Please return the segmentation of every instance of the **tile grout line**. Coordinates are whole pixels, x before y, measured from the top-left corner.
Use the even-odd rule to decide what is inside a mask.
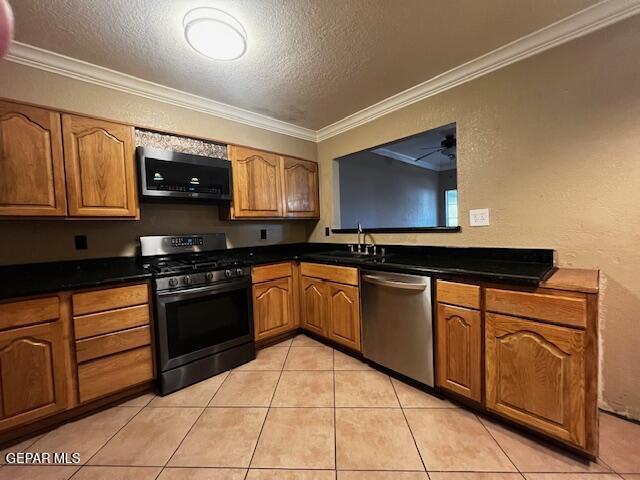
[[[417,444],[417,441],[414,435],[405,413],[402,404],[398,395],[394,384],[390,377],[388,376],[389,381],[391,385],[397,400],[404,419],[413,441],[415,447],[428,478],[430,479],[424,458],[423,457]]]
[[[208,404],[203,407],[202,411],[190,427],[173,452],[162,467],[160,474],[166,467],[175,455],[178,450],[181,446],[189,434],[193,429],[197,423],[207,410],[207,407],[214,397],[218,392],[231,375],[231,369],[227,371],[226,376],[217,388],[207,403]],[[199,407],[184,407],[187,408],[201,408]]]
[[[79,467],[73,474],[69,479],[70,480],[85,466],[88,466],[90,461],[122,430],[147,407],[141,407],[139,411],[134,415],[126,422],[111,436],[109,438],[102,446],[81,465]],[[111,407],[114,408],[137,408],[135,407]]]
[[[524,474],[510,457],[488,428],[481,419],[475,411],[473,414],[477,421],[482,425],[485,430],[498,446],[503,453],[510,462],[521,476],[525,479],[526,478]]]
[[[284,368],[293,344],[293,338],[289,345],[281,368],[280,373],[273,392],[263,421],[258,435],[256,441],[251,457],[247,466],[247,470],[245,474],[244,479],[246,480],[249,474],[250,470],[259,442],[261,436],[269,414],[280,380],[284,371]]]

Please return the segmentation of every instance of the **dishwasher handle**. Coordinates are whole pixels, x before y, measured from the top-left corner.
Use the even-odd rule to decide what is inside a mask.
[[[381,286],[400,289],[418,291],[424,291],[428,285],[424,283],[411,283],[395,281],[389,280],[382,277],[367,274],[363,274],[362,278],[365,282]]]

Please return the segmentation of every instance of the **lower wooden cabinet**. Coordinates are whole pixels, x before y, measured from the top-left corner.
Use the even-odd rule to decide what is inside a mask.
[[[150,381],[154,377],[152,348],[147,346],[108,356],[78,365],[78,378],[79,400],[83,403],[103,397],[135,385]]]
[[[437,385],[465,397],[478,402],[482,401],[482,378],[483,374],[482,355],[482,335],[480,311],[467,308],[453,306],[438,302],[437,309],[437,344],[436,377]]]
[[[486,313],[486,406],[490,410],[580,447],[586,447],[585,358],[585,331],[553,325],[495,313]]]
[[[67,407],[67,382],[71,374],[65,363],[65,342],[62,319],[54,321],[0,332],[0,431],[48,416],[63,410]]]
[[[254,320],[255,340],[258,341],[284,333],[295,328],[295,320],[293,282],[293,278],[290,276],[282,278],[276,279],[253,285],[253,314]]]
[[[326,335],[326,312],[327,296],[324,281],[317,279],[303,276],[301,280],[302,289],[301,300],[302,305],[301,310],[302,314],[301,321],[301,326],[305,329],[322,336]]]
[[[361,331],[360,304],[357,269],[353,268],[307,263],[302,263],[301,268],[302,276],[301,280],[302,286],[301,302],[302,306],[302,327],[311,332],[334,341],[357,351],[361,351]],[[334,279],[352,284],[347,284],[332,280]]]
[[[327,298],[327,334],[328,338],[353,349],[360,351],[361,347],[361,332],[360,311],[359,288],[355,286],[343,285],[331,282],[326,282],[326,286],[328,291]]]
[[[73,315],[79,403],[85,403],[154,379],[154,364],[152,348],[148,284],[139,284],[85,291],[71,295],[71,304]]]

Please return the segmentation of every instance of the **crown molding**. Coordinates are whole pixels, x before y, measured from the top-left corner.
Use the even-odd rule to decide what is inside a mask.
[[[317,130],[317,143],[374,120],[385,115],[504,67],[605,27],[634,15],[640,13],[640,0],[605,0],[507,44],[470,61],[348,116],[341,120]]]
[[[316,131],[176,89],[151,82],[126,74],[16,41],[12,42],[6,60],[112,89],[219,117],[247,125],[310,141],[320,142],[417,102],[534,55],[590,33],[640,13],[640,0],[603,0],[603,1],[512,42],[348,116],[341,120]]]
[[[267,116],[145,80],[113,70],[66,56],[34,46],[15,41],[10,46],[6,60],[96,85],[208,114],[247,125],[310,141],[316,141],[316,131],[275,119]]]

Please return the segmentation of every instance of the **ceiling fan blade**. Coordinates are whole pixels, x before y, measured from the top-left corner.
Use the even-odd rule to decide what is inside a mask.
[[[421,160],[429,156],[439,152],[442,152],[443,149],[441,148],[438,149],[421,156],[416,158],[415,160],[416,162]]]

